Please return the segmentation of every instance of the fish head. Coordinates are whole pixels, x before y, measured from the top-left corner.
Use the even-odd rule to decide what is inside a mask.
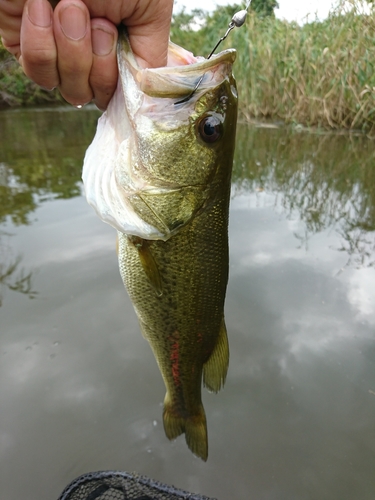
[[[83,176],[87,199],[104,221],[109,223],[122,232],[147,239],[167,239],[187,223],[216,196],[217,187],[230,182],[237,114],[237,93],[232,67],[236,54],[235,50],[229,49],[207,59],[195,57],[189,52],[173,43],[169,44],[168,66],[161,68],[141,68],[132,52],[126,32],[119,36],[118,52],[119,80],[117,89],[106,111],[99,121],[97,133],[85,157]]]

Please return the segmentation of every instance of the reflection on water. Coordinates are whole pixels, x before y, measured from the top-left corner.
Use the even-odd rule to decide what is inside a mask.
[[[231,498],[282,499],[373,500],[375,488],[375,447],[374,424],[375,400],[375,273],[374,266],[375,180],[373,143],[362,137],[326,135],[320,136],[281,130],[240,127],[234,172],[230,227],[231,262],[225,314],[232,353],[227,384],[219,399],[205,392],[204,399],[209,428],[210,456],[207,465],[192,456],[181,438],[171,444],[164,436],[160,415],[164,386],[147,342],[141,337],[133,308],[123,288],[117,266],[114,229],[100,222],[81,196],[80,174],[83,154],[94,132],[96,112],[90,111],[3,112],[0,116],[0,275],[15,267],[4,282],[0,337],[0,478],[3,499],[51,500],[77,475],[91,470],[106,469],[134,470],[168,483],[225,500]]]
[[[3,241],[12,235],[0,231],[0,306],[2,305],[4,293],[6,289],[17,291],[26,295],[30,298],[34,298],[37,293],[33,288],[32,281],[32,271],[26,271],[21,265],[22,258],[20,254],[13,258],[12,247],[7,243]]]
[[[99,116],[94,110],[90,116],[86,113],[79,115],[74,115],[65,108],[53,108],[49,111],[29,112],[25,111],[1,113],[0,125],[0,222],[4,221],[8,215],[15,224],[28,224],[29,214],[35,210],[40,201],[59,198],[70,198],[80,195],[81,191],[80,181],[83,155],[87,145],[95,130],[95,116]]]
[[[54,108],[49,111],[22,111],[2,113],[0,123],[0,224],[10,220],[15,226],[30,224],[30,216],[43,201],[61,198],[65,199],[81,195],[81,179],[82,159],[87,143],[91,138],[95,128],[95,111],[91,113],[90,120],[87,114],[73,114],[66,108]],[[12,256],[11,234],[0,230],[0,306],[6,288],[23,293],[32,298],[36,295],[32,282],[33,271],[22,268],[22,254]]]
[[[260,192],[264,191],[273,193],[275,209],[289,219],[299,218],[303,223],[303,232],[296,235],[302,246],[306,246],[313,235],[326,230],[335,230],[340,236],[341,243],[337,250],[346,251],[349,257],[348,263],[354,263],[361,266],[374,266],[375,241],[374,236],[375,224],[375,150],[373,142],[362,136],[336,135],[315,135],[275,129],[268,130],[242,127],[239,131],[237,155],[234,171],[234,195],[244,192]]]

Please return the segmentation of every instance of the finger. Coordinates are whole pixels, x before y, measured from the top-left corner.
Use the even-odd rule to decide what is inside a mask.
[[[92,18],[105,18],[118,25],[121,21],[127,26],[131,45],[134,53],[141,65],[145,67],[157,67],[166,65],[169,39],[169,32],[173,6],[173,0],[145,0],[141,1],[117,0],[83,0],[86,4]]]
[[[167,65],[169,36],[169,30],[164,33],[162,31],[158,32],[145,34],[144,27],[140,26],[133,27],[135,28],[128,27],[128,31],[130,44],[140,66],[144,68],[149,67],[153,68],[162,67]]]
[[[62,0],[58,4],[54,12],[54,32],[58,55],[57,60],[60,83],[59,89],[63,97],[70,103],[76,106],[82,105],[92,100],[93,94],[89,84],[89,79],[92,63],[92,53],[90,20],[89,13],[84,3],[80,0]]]
[[[170,27],[171,18],[173,6],[173,0],[153,0],[149,7],[140,13],[135,12],[131,17],[123,21],[128,30],[130,42],[134,53],[137,57],[139,62],[142,66],[153,67],[159,67],[167,65],[167,61]]]
[[[18,0],[10,3],[8,0],[0,0],[0,17],[1,21],[0,34],[4,48],[5,48],[19,59],[20,53],[20,31],[22,19],[22,15],[24,4],[26,0]]]
[[[118,75],[116,53],[116,47],[118,32],[116,27],[111,23],[105,19],[93,19],[91,22],[91,34],[93,57],[92,66],[89,81],[90,86],[94,94],[94,101],[98,108],[102,110],[106,109],[108,103],[116,88]]]
[[[52,19],[53,14],[52,9],[47,0],[28,0],[25,7],[22,19],[21,32],[21,45],[20,43],[22,58],[19,60],[27,76],[39,85],[49,89],[56,87],[59,83],[59,76],[57,70],[57,56],[56,47],[54,39]]]

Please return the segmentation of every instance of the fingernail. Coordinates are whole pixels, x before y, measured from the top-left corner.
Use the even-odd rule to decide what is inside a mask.
[[[38,0],[29,0],[27,4],[27,12],[29,20],[35,25],[39,27],[47,27],[51,25],[52,21],[52,10],[50,4],[46,2]]]
[[[96,55],[101,56],[105,56],[109,54],[112,50],[114,45],[114,34],[101,28],[96,28],[92,30],[92,45],[93,51]]]
[[[72,4],[63,9],[59,14],[59,18],[62,30],[66,37],[71,39],[77,41],[83,38],[87,31],[87,20],[86,13],[82,9],[77,6]]]

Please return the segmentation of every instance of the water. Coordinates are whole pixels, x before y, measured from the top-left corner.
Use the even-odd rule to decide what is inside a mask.
[[[374,143],[363,137],[314,134],[240,126],[233,179],[230,230],[230,279],[226,302],[226,318],[232,354],[226,388],[216,395],[203,392],[209,432],[209,456],[207,464],[191,455],[182,436],[171,444],[164,435],[161,419],[164,385],[149,347],[140,334],[136,318],[119,276],[115,250],[115,231],[100,221],[81,195],[80,174],[83,154],[93,135],[97,113],[91,110],[64,109],[0,113],[0,227],[0,479],[2,500],[47,500],[56,499],[66,484],[84,472],[105,469],[136,471],[175,486],[221,499],[284,500],[373,500],[375,493],[375,195]]]

